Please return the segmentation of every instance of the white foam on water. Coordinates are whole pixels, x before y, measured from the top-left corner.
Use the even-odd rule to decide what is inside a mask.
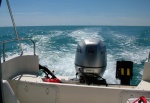
[[[116,38],[116,42],[117,41],[121,42],[118,44],[122,46],[122,52],[119,54],[117,55],[120,56],[123,58],[125,59],[123,60],[130,60],[137,64],[141,64],[143,60],[144,62],[148,56],[149,51],[150,51],[149,47],[139,46],[135,44],[134,44],[137,38],[132,36],[129,36],[121,34],[114,34],[114,38]]]
[[[38,52],[40,59],[40,63],[43,65],[47,66],[50,70],[54,70],[55,72],[55,74],[63,76],[74,77],[76,72],[75,69],[74,63],[75,57],[76,48],[77,44],[70,44],[68,43],[65,48],[65,46],[59,47],[61,48],[60,50],[62,51],[57,50],[53,51],[54,50],[49,51],[47,48],[46,50],[43,46],[45,45],[38,47],[37,53]],[[80,39],[85,39],[86,37],[91,38],[91,37],[94,38],[101,38],[103,40],[101,36],[97,33],[100,31],[94,31],[91,29],[80,29],[82,30],[77,30],[73,31],[67,35],[70,36],[76,40],[74,41],[80,41]],[[41,35],[43,36],[37,36],[32,38],[36,38],[38,41],[37,45],[41,45],[40,44],[40,40],[42,40],[43,39],[44,41],[45,37],[45,36],[47,37],[47,35]],[[52,41],[51,40],[50,36],[51,37],[49,34],[50,37],[49,37],[45,39],[49,39],[48,41]],[[67,46],[69,46],[71,49],[68,50]],[[64,35],[62,34],[64,33],[60,32],[61,35]],[[56,35],[56,37],[58,36],[60,35]],[[55,37],[55,35],[52,36]],[[49,46],[50,48],[52,47],[50,46]],[[38,38],[39,39],[40,39],[39,41]]]
[[[117,43],[117,45],[121,46],[119,48],[119,52],[117,52],[112,56],[114,56],[113,58],[117,60],[119,59],[120,60],[133,61],[135,67],[133,67],[134,71],[135,71],[137,76],[135,78],[135,76],[133,77],[137,80],[141,80],[141,76],[143,73],[143,66],[139,66],[144,64],[142,63],[147,60],[148,54],[150,50],[150,47],[146,46],[141,46],[137,44],[141,44],[136,42],[138,41],[135,41],[139,39],[137,35],[137,37],[134,35],[135,36],[123,34],[115,34],[113,31],[112,34],[111,33],[113,41]],[[111,75],[111,73],[107,73],[110,75]],[[116,49],[115,52],[117,49],[116,47]],[[109,59],[108,62],[109,64]],[[137,67],[138,65],[138,69]]]
[[[111,84],[111,83],[114,84],[119,84],[120,81],[115,78],[116,72],[116,60],[115,60],[113,55],[108,54],[107,57],[107,64],[106,71],[105,71],[103,76],[106,80],[107,82]]]
[[[137,64],[141,64],[143,62],[141,61],[146,61],[147,56],[148,58],[149,49],[145,48],[143,48],[139,49],[141,48],[131,51],[128,51],[126,50],[119,55],[123,57],[121,58],[124,58],[126,60],[130,60]]]
[[[19,47],[17,44],[18,48],[18,49],[13,50],[12,52],[8,52],[6,51],[5,55],[5,59],[6,61],[12,59],[21,55],[21,52]],[[23,52],[23,55],[34,55],[33,48],[33,46],[25,43],[21,43]],[[1,61],[3,62],[3,57],[1,57]]]
[[[52,42],[54,46],[55,45],[55,41],[54,44],[51,40],[51,37],[58,37],[64,33],[63,31],[54,31],[54,35],[51,31],[48,32],[51,34],[43,35],[34,35],[32,39],[36,41],[36,54],[40,55],[39,56],[39,60],[40,64],[45,66],[49,68],[50,70],[54,70],[57,75],[72,77],[75,77],[75,73],[76,73],[74,65],[75,55],[77,44],[73,44],[69,43],[65,46],[65,45],[59,48],[62,48],[59,50],[53,50],[51,46],[51,44]],[[147,58],[149,52],[149,48],[139,47],[135,46],[134,43],[136,39],[135,37],[129,37],[125,35],[121,34],[114,34],[114,32],[112,32],[112,39],[118,43],[118,45],[123,46],[122,51],[121,49],[122,52],[118,54],[117,53],[115,54],[108,53],[107,58],[107,67],[105,72],[103,76],[107,81],[109,83],[119,83],[119,81],[115,79],[115,75],[116,69],[115,71],[116,65],[116,60],[121,57],[122,58],[123,58],[126,60],[130,60],[137,64],[139,64]],[[98,38],[102,40],[103,41],[105,41],[105,39],[99,34],[101,30],[102,29],[98,29],[86,28],[85,29],[81,29],[70,32],[67,35],[73,38],[77,42],[81,40],[81,39],[94,38]],[[23,48],[26,54],[29,54],[33,55],[33,46],[29,44],[25,43],[22,43]],[[7,52],[8,59],[14,58],[15,57],[19,55],[14,53],[17,52],[15,51],[12,53]],[[142,74],[142,68],[139,69],[141,69],[140,73]],[[70,49],[67,48],[68,45]],[[125,48],[128,47],[130,48]]]
[[[117,43],[121,46],[130,46],[135,42],[136,38],[137,37],[131,36],[130,36],[123,34],[118,34],[112,33],[113,38],[112,39],[117,42],[119,42]]]
[[[103,41],[105,40],[99,35],[99,33],[101,30],[102,29],[97,29],[91,28],[87,29],[89,28],[84,28],[86,29],[82,29],[74,31],[68,35],[70,36],[74,38],[76,38],[74,39],[78,42],[83,39],[94,38],[98,38]]]

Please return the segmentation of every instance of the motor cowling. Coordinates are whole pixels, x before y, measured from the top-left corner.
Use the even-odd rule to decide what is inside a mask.
[[[86,40],[81,40],[78,44],[76,51],[75,61],[75,65],[76,71],[79,75],[79,77],[83,76],[83,74],[84,74],[89,77],[93,76],[95,77],[102,76],[104,73],[106,68],[107,62],[106,45],[99,39],[84,39]]]

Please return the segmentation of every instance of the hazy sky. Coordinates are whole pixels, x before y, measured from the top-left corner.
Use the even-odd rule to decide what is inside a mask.
[[[140,26],[150,26],[150,0],[9,0],[12,10],[16,24],[16,25],[21,26],[48,25],[119,25]],[[12,25],[6,4],[6,0],[2,0],[2,4],[0,8],[0,26],[10,26]]]

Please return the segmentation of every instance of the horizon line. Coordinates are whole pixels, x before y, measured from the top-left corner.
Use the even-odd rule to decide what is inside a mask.
[[[15,27],[26,27],[30,26],[28,27],[39,26],[123,26],[134,27],[132,26],[139,27],[149,27],[150,25],[19,25]],[[0,26],[1,27],[13,27],[13,24],[12,26],[8,25],[10,26]]]

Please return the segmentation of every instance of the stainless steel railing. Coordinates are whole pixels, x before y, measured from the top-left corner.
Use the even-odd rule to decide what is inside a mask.
[[[3,62],[5,62],[5,44],[8,43],[16,41],[18,41],[18,39],[10,39],[12,40],[8,40],[1,42],[0,43],[3,47],[2,50],[3,50],[2,55],[3,53]],[[32,39],[28,38],[19,38],[20,41],[27,41],[27,40],[32,42],[33,44],[33,55],[36,55],[35,52],[36,47],[35,49],[35,43]],[[23,51],[21,51],[21,57],[23,55]]]

